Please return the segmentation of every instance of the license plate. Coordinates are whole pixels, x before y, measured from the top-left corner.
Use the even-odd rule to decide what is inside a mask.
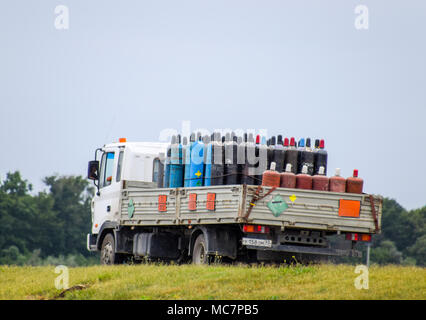
[[[243,245],[252,246],[267,247],[271,247],[272,245],[272,240],[262,239],[246,238],[242,238],[242,243]]]

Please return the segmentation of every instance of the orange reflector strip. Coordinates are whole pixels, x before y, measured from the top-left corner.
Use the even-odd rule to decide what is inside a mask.
[[[190,193],[189,196],[188,206],[188,210],[193,211],[195,211],[197,208],[197,194],[195,193]]]
[[[339,216],[348,217],[359,217],[360,215],[360,201],[348,200],[346,200],[340,199],[339,204]]]
[[[123,143],[127,142],[126,138],[119,138],[119,143]]]
[[[158,198],[158,211],[161,212],[166,212],[167,210],[167,195],[159,195]]]
[[[367,234],[362,234],[361,239],[363,241],[371,241],[371,235]]]
[[[207,193],[207,197],[206,208],[207,210],[214,211],[215,209],[215,193]]]

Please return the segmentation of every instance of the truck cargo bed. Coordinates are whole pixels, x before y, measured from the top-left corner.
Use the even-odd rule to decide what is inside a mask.
[[[246,185],[231,185],[183,188],[149,188],[145,183],[126,181],[122,194],[120,208],[120,224],[128,226],[167,226],[210,224],[224,224],[247,223],[280,227],[340,232],[379,233],[380,229],[382,206],[382,197],[376,195],[340,193],[295,189],[275,188]]]

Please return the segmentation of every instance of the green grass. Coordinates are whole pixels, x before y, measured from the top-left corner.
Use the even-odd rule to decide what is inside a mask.
[[[55,289],[54,280],[59,275],[54,272],[55,267],[14,267],[0,266],[0,299],[232,299],[352,299],[426,299],[426,268],[393,266],[372,266],[369,270],[369,289],[357,290],[354,285],[354,280],[359,274],[354,273],[355,267],[348,265],[326,265],[277,267],[255,266],[224,266],[164,265],[146,264],[142,265],[102,266],[69,268],[69,286],[84,285],[82,290],[71,290],[63,294],[63,298],[59,297],[61,290]]]

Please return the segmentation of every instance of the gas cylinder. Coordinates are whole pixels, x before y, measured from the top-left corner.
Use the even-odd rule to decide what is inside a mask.
[[[288,149],[286,150],[285,155],[285,164],[287,167],[287,164],[291,164],[291,169],[294,174],[296,174],[298,169],[298,150],[297,150],[295,145],[295,141],[294,137],[291,137],[290,141],[290,145]]]
[[[243,170],[244,175],[242,178],[242,183],[244,183],[248,185],[257,185],[255,178],[256,172],[256,156],[255,154],[256,150],[254,141],[254,137],[252,133],[249,133],[247,141],[245,148],[245,161],[244,172]]]
[[[305,147],[300,150],[299,155],[299,171],[300,173],[304,165],[306,165],[308,170],[307,174],[312,175],[314,174],[315,154],[311,148],[311,139],[307,137]]]
[[[246,145],[248,137],[247,134],[244,134],[244,140],[241,136],[237,137],[237,169],[238,175],[237,180],[240,185],[241,182],[241,184],[245,183],[245,178],[244,174],[246,161]]]
[[[216,132],[212,141],[212,155],[211,178],[211,185],[224,185],[224,147],[222,142],[222,138],[220,132]]]
[[[273,154],[273,160],[276,164],[276,170],[280,173],[284,171],[285,151],[283,144],[282,135],[278,135],[277,138],[277,142],[274,147]]]
[[[175,188],[182,187],[184,169],[183,165],[182,152],[181,137],[179,134],[172,142],[171,147],[170,169],[169,188]]]
[[[213,134],[210,139],[208,136],[204,136],[203,142],[205,147],[204,148],[204,186],[209,186],[211,185],[212,171],[212,140],[214,139]]]
[[[283,188],[296,188],[296,176],[291,170],[291,165],[289,162],[286,166],[286,171],[281,173],[280,182],[280,186]]]
[[[175,141],[176,137],[172,135],[171,144],[168,145],[166,153],[166,157],[164,174],[163,185],[164,188],[169,188],[170,182],[170,170],[171,152],[171,145],[176,142]]]
[[[315,168],[314,170],[315,174],[318,174],[319,169],[322,165],[324,168],[324,174],[327,175],[327,160],[328,156],[327,152],[324,148],[324,141],[325,140],[321,139],[319,145],[319,149],[316,149],[314,159],[315,157]]]
[[[268,159],[268,149],[267,140],[265,136],[262,136],[261,138],[260,151],[260,156],[262,161],[260,165],[261,165],[260,170],[262,176],[263,174],[263,172],[267,170],[270,166],[270,163]]]
[[[189,144],[186,146],[185,151],[185,163],[184,182],[184,186],[189,188],[191,179],[190,169],[191,159],[192,147],[195,142],[195,133],[191,133],[190,138]]]
[[[345,192],[346,188],[346,179],[340,176],[340,168],[336,168],[335,172],[335,176],[330,177],[329,182],[329,191],[334,192]]]
[[[186,136],[182,138],[182,166],[183,170],[182,181],[182,186],[184,186],[185,180],[185,175],[186,169],[185,171],[186,163],[186,151],[188,143],[188,139]]]
[[[248,164],[249,166],[247,155],[247,147],[249,138],[247,133],[244,133],[244,135],[243,140],[239,143],[238,147],[237,160],[239,164],[240,170],[239,168],[240,175],[241,173],[240,182],[242,184],[249,184],[248,181],[250,178],[248,174]]]
[[[279,173],[275,170],[276,166],[275,162],[271,162],[270,169],[265,171],[262,176],[262,186],[279,187],[280,185],[280,173]]]
[[[230,185],[239,184],[238,177],[237,151],[238,146],[237,142],[237,138],[234,134],[231,141],[231,136],[228,132],[226,135],[225,144],[225,184]]]
[[[359,193],[359,194],[363,193],[363,179],[359,178],[358,177],[358,171],[356,168],[353,172],[353,176],[346,179],[346,192],[349,193]]]
[[[308,175],[307,172],[307,165],[303,166],[302,171],[301,173],[296,175],[296,188],[302,189],[306,189],[311,190],[312,188],[312,176]]]
[[[260,159],[259,155],[261,138],[260,135],[256,135],[256,139],[254,147],[255,148],[255,152],[254,163],[255,163],[254,168],[255,171],[254,176],[254,184],[256,185],[260,185],[262,180],[262,174],[260,171]]]
[[[302,138],[298,141],[297,147],[298,153],[298,160],[297,173],[301,173],[302,171],[303,166],[301,165],[302,155],[304,153],[305,149],[305,140],[306,139]]]
[[[267,144],[268,150],[267,154],[268,156],[268,168],[269,168],[271,163],[274,161],[274,152],[275,148],[276,140],[275,136],[272,136],[269,140],[269,144]]]
[[[190,176],[189,187],[198,187],[203,185],[204,169],[204,144],[201,138],[201,134],[197,134],[198,140],[193,144],[191,152]]]
[[[324,191],[329,191],[329,179],[328,177],[324,175],[324,167],[320,166],[318,174],[313,176],[313,181],[312,188],[313,190]]]
[[[258,183],[260,186],[263,177],[263,173],[270,167],[270,162],[269,164],[267,154],[268,150],[268,146],[266,144],[266,137],[262,136],[261,137],[261,143],[259,144],[258,157],[258,165],[257,172],[259,176],[260,174],[260,182],[258,179]]]

